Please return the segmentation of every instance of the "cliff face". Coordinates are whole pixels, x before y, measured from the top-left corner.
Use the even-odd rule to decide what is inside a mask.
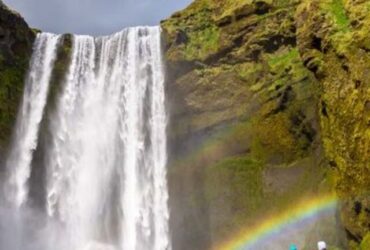
[[[342,218],[353,248],[361,241],[369,230],[369,106],[368,16],[369,10],[369,1],[343,1],[338,0],[318,1],[283,0],[228,1],[196,0],[185,10],[177,13],[162,23],[168,67],[168,84],[172,121],[170,128],[172,148],[176,149],[170,165],[170,188],[173,194],[170,202],[174,211],[183,215],[172,219],[176,243],[181,248],[188,240],[201,249],[212,244],[214,240],[224,237],[259,215],[260,207],[284,207],[284,200],[295,199],[313,191],[324,192],[334,186],[344,199],[342,211]]]
[[[198,0],[185,10],[174,15],[162,23],[168,67],[168,89],[171,112],[170,137],[173,149],[170,167],[170,206],[174,213],[171,224],[174,235],[176,249],[189,249],[189,242],[193,242],[190,249],[205,249],[249,225],[265,214],[277,212],[289,206],[290,201],[331,189],[325,176],[328,172],[321,148],[321,138],[319,126],[318,106],[320,95],[320,86],[314,75],[303,63],[297,44],[295,13],[300,1],[214,1]],[[337,244],[341,244],[337,239],[333,239]]]
[[[18,105],[20,101],[23,90],[24,77],[26,73],[31,55],[32,51],[32,45],[35,37],[35,33],[28,26],[22,17],[18,14],[9,9],[0,1],[0,105],[0,152],[3,150],[8,142],[17,112]]]
[[[337,176],[336,186],[340,195],[345,199],[342,216],[351,238],[355,241],[360,241],[370,230],[370,99],[369,81],[370,77],[370,1],[307,1],[301,5],[297,15],[299,49],[302,55],[302,59],[309,69],[314,72],[320,83],[322,90],[320,102],[320,116],[325,152],[329,160],[330,166],[336,170]]]

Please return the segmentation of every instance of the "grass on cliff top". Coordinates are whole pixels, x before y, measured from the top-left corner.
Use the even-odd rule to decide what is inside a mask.
[[[184,39],[173,48],[169,50],[168,55],[171,58],[175,60],[186,60],[190,61],[195,60],[203,60],[214,53],[219,49],[219,43],[220,32],[213,19],[214,11],[213,0],[199,0],[193,2],[189,7],[182,11],[176,13],[170,18],[162,23],[162,26],[169,36],[171,40],[176,40],[179,32],[185,35]]]
[[[219,18],[220,18],[232,15],[236,12],[235,11],[242,8],[247,5],[251,5],[253,2],[253,0],[223,0],[225,1],[214,0],[215,3],[214,3],[217,8],[219,8],[221,13],[220,12]]]

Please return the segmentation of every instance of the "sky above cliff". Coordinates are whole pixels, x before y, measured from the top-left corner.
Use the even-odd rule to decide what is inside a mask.
[[[56,33],[68,33],[98,35],[110,34],[120,30],[125,27],[143,25],[157,25],[163,19],[169,16],[174,12],[187,6],[193,0],[2,0],[9,6],[19,12],[24,17],[31,27],[39,28],[44,31]]]

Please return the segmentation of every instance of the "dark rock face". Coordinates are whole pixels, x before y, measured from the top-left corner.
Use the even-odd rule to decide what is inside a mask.
[[[20,101],[23,89],[24,75],[25,77],[32,51],[32,45],[35,38],[35,32],[30,29],[22,17],[8,8],[0,1],[0,151],[2,151],[8,142],[10,137],[11,131],[17,112],[18,105]]]

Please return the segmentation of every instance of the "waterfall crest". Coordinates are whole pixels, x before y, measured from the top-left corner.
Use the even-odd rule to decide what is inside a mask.
[[[71,60],[55,110],[48,115],[48,144],[43,153],[45,173],[45,216],[49,228],[58,225],[58,230],[51,230],[47,249],[59,242],[58,249],[93,250],[97,249],[136,250],[171,250],[168,223],[169,219],[166,168],[167,157],[166,134],[167,117],[165,107],[164,73],[162,61],[159,27],[138,27],[126,29],[111,36],[96,38],[78,35],[73,36]],[[30,160],[27,160],[28,169],[22,180],[22,187],[30,175]],[[27,200],[27,193],[21,193],[22,198],[15,198],[18,204]],[[37,137],[28,150],[30,156],[37,143]],[[18,165],[11,163],[16,173],[22,171]],[[37,119],[36,127],[40,122],[42,114]],[[25,140],[16,142],[22,147]],[[36,77],[39,84],[43,83],[40,77]],[[15,152],[15,157],[21,153]]]

